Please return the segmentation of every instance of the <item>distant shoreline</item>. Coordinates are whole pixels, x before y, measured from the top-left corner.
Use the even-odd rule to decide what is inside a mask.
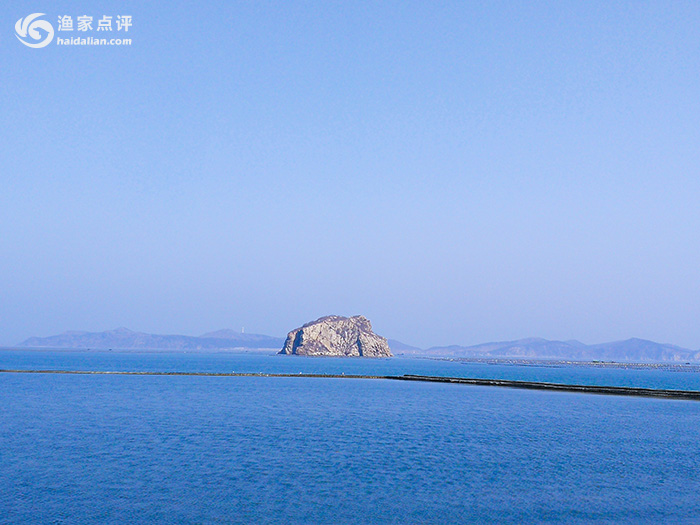
[[[7,346],[5,347],[0,347],[0,351],[5,351],[10,350],[14,351],[45,352],[93,352],[106,353],[110,352],[132,354],[130,353],[161,354],[261,354],[274,355],[279,353],[279,348],[254,348],[242,347],[220,348],[194,349],[151,348],[105,348],[65,347]]]
[[[575,340],[562,341],[545,339],[540,337],[530,337],[507,341],[495,341],[466,346],[461,345],[435,346],[422,349],[394,339],[385,339],[393,356],[447,358],[485,360],[496,359],[574,361],[578,362],[665,363],[700,363],[700,349],[694,350],[667,343],[660,343],[635,337],[624,340],[588,344]],[[32,337],[10,346],[18,348],[65,349],[87,349],[107,351],[130,351],[217,352],[280,351],[288,342],[283,338],[261,334],[246,333],[225,329],[196,336],[172,334],[154,334],[122,328],[98,332],[70,331],[46,337]]]
[[[700,372],[700,362],[681,362],[661,361],[639,362],[610,361],[596,360],[581,360],[583,361],[561,359],[539,358],[495,357],[484,358],[472,357],[437,357],[417,356],[415,357],[439,361],[445,361],[461,363],[471,363],[495,365],[527,366],[556,368],[569,366],[603,368],[638,369],[678,370]]]
[[[484,386],[577,393],[686,400],[700,401],[700,391],[694,391],[629,387],[567,384],[508,380],[447,377],[415,375],[406,374],[401,376],[381,375],[325,374],[301,373],[296,374],[284,373],[228,373],[206,372],[168,372],[146,371],[104,371],[82,370],[44,370],[0,369],[0,373],[17,374],[57,374],[80,375],[117,375],[140,376],[183,376],[206,377],[246,377],[269,378],[309,378],[332,379],[367,379],[462,384],[476,386]]]
[[[438,356],[426,354],[409,354],[399,353],[390,358],[377,358],[381,359],[400,359],[444,361],[466,364],[470,363],[496,365],[547,367],[553,368],[567,366],[603,368],[640,369],[700,372],[700,362],[694,361],[649,361],[643,362],[635,361],[593,360],[579,360],[555,358],[517,357],[500,356],[488,357],[476,357]],[[247,348],[243,347],[210,349],[117,348],[88,348],[0,346],[0,351],[43,352],[116,353],[127,354],[161,354],[182,355],[186,354],[195,355],[218,354],[249,354],[273,356],[279,355],[279,348]],[[323,356],[281,355],[285,358],[312,359],[358,359],[367,360],[376,358],[352,356]]]

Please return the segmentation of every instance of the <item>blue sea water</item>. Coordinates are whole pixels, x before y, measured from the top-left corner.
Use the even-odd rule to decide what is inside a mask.
[[[558,363],[532,361],[526,364],[487,363],[411,358],[372,359],[314,358],[258,353],[194,353],[72,350],[32,350],[0,349],[0,369],[26,369],[175,372],[302,373],[389,375],[409,374],[532,381],[592,385],[622,386],[687,390],[700,390],[699,366],[670,366],[666,368],[621,368],[565,365]]]
[[[698,523],[700,519],[700,402],[505,389],[462,385],[346,379],[22,374],[2,373],[0,377],[0,522],[5,523],[504,523]],[[487,365],[412,359],[371,360],[309,359],[281,356],[226,354],[158,354],[107,352],[35,352],[0,350],[0,368],[250,372],[307,372],[381,374],[411,373],[698,389],[697,373],[567,367]]]

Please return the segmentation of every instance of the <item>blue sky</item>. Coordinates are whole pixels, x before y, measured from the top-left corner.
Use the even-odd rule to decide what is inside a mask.
[[[224,327],[277,335],[325,314],[365,314],[379,333],[417,345],[467,344],[531,336],[599,342],[636,336],[700,349],[700,74],[700,4],[696,2],[278,2],[17,2],[0,6],[0,216],[0,345],[72,329],[97,331],[123,326],[148,332],[196,334]],[[13,34],[16,20],[38,11],[55,25],[58,15],[133,15],[130,47],[24,47]]]

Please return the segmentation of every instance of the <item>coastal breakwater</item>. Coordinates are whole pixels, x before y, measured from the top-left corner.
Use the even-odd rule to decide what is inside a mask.
[[[535,390],[544,390],[562,392],[625,396],[683,399],[700,401],[700,391],[694,391],[663,389],[656,389],[633,387],[568,384],[513,380],[443,377],[411,375],[393,377],[387,376],[386,379],[398,379],[406,381],[416,381],[465,384],[470,385],[513,388]]]
[[[700,391],[695,391],[613,386],[565,384],[514,380],[450,377],[415,375],[406,374],[401,376],[383,375],[329,374],[299,373],[295,374],[287,373],[185,372],[147,371],[110,371],[88,370],[44,370],[22,369],[0,369],[0,373],[25,374],[61,374],[86,375],[166,376],[225,377],[293,378],[350,379],[367,379],[443,383],[549,391],[606,395],[644,397],[700,401]]]

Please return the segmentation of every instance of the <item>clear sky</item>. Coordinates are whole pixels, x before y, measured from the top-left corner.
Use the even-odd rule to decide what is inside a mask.
[[[420,346],[467,344],[532,336],[597,343],[636,336],[700,349],[700,1],[455,2],[392,1],[168,2],[3,1],[0,10],[0,345],[74,329],[98,331],[124,326],[145,332],[195,334],[226,327],[280,336],[302,323],[327,314],[366,314],[380,334]],[[131,47],[25,46],[15,37],[15,21],[32,13],[43,13],[56,28],[58,15],[132,15]]]

